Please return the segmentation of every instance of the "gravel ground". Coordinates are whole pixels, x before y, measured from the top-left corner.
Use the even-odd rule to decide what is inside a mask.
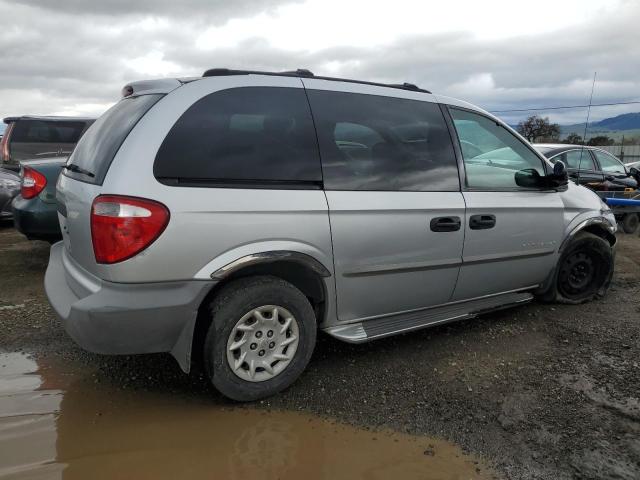
[[[610,293],[603,300],[580,306],[534,304],[461,322],[358,346],[343,344],[322,334],[308,370],[294,386],[277,397],[259,403],[258,407],[306,411],[364,427],[387,427],[404,432],[445,438],[486,459],[504,478],[594,478],[639,479],[640,471],[640,237],[619,235],[616,272]],[[41,242],[28,242],[8,225],[0,226],[0,350],[29,352],[39,358],[56,358],[58,364],[70,369],[91,369],[98,383],[120,389],[161,392],[210,398],[216,404],[228,403],[197,374],[186,377],[168,355],[104,357],[83,352],[64,334],[47,303],[42,286],[49,245]]]

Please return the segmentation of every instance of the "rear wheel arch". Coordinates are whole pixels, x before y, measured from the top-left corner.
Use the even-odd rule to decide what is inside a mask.
[[[217,282],[204,298],[200,304],[193,333],[191,345],[192,358],[200,364],[205,338],[212,319],[209,314],[208,307],[221,290],[230,283],[241,278],[264,276],[276,277],[289,283],[302,292],[309,300],[313,308],[318,326],[322,323],[327,313],[327,301],[330,295],[324,280],[332,275],[327,268],[314,258],[308,255],[297,252],[277,251],[250,255],[240,258],[210,275]]]

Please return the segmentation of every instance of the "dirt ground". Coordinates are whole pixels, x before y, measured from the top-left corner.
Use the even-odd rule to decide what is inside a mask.
[[[211,389],[200,375],[184,376],[170,356],[104,357],[83,352],[67,337],[47,304],[42,285],[49,245],[41,242],[29,242],[7,225],[0,227],[0,351],[33,358],[44,372],[55,371],[53,387],[64,390],[71,379],[82,378],[83,389],[74,401],[100,403],[96,398],[125,398],[145,404],[150,394],[159,406],[170,402],[178,409],[191,408],[194,404],[219,407],[233,412],[256,409],[267,416],[290,412],[314,419],[319,416],[374,432],[384,429],[422,439],[423,457],[437,456],[444,448],[429,442],[444,441],[462,448],[450,458],[467,455],[465,468],[472,464],[474,474],[513,479],[551,478],[640,479],[640,237],[619,234],[615,277],[609,294],[600,301],[578,306],[533,304],[461,322],[362,345],[348,345],[322,335],[307,371],[291,388],[274,398],[251,405],[233,405]],[[446,473],[446,469],[425,478],[471,478],[467,470]],[[392,470],[364,470],[358,474],[370,479],[392,476]],[[170,435],[171,428],[152,435]]]

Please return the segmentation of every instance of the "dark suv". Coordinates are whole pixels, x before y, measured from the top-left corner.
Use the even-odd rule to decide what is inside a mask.
[[[0,167],[16,171],[20,169],[20,161],[48,157],[57,157],[70,155],[81,136],[95,120],[94,118],[74,117],[26,116],[19,117],[8,117],[3,120],[8,125],[0,143]]]

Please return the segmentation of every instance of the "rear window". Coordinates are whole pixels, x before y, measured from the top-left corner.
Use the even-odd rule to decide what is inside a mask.
[[[65,175],[87,182],[101,184],[112,161],[123,142],[136,124],[144,115],[163,95],[157,94],[125,98],[121,100],[103,114],[87,131],[78,143],[68,161],[67,165],[73,164],[77,166],[79,170],[93,174],[93,176],[75,171],[65,170]]]
[[[11,143],[75,143],[79,140],[86,125],[85,121],[66,121],[22,120],[17,121],[11,135]]]
[[[315,188],[322,180],[319,154],[309,106],[303,89],[275,87],[242,87],[224,90],[210,94],[193,104],[177,121],[161,145],[154,164],[154,176],[164,183],[171,184],[179,183],[188,185],[225,186],[231,184],[245,184],[249,186],[265,186],[301,188]]]

